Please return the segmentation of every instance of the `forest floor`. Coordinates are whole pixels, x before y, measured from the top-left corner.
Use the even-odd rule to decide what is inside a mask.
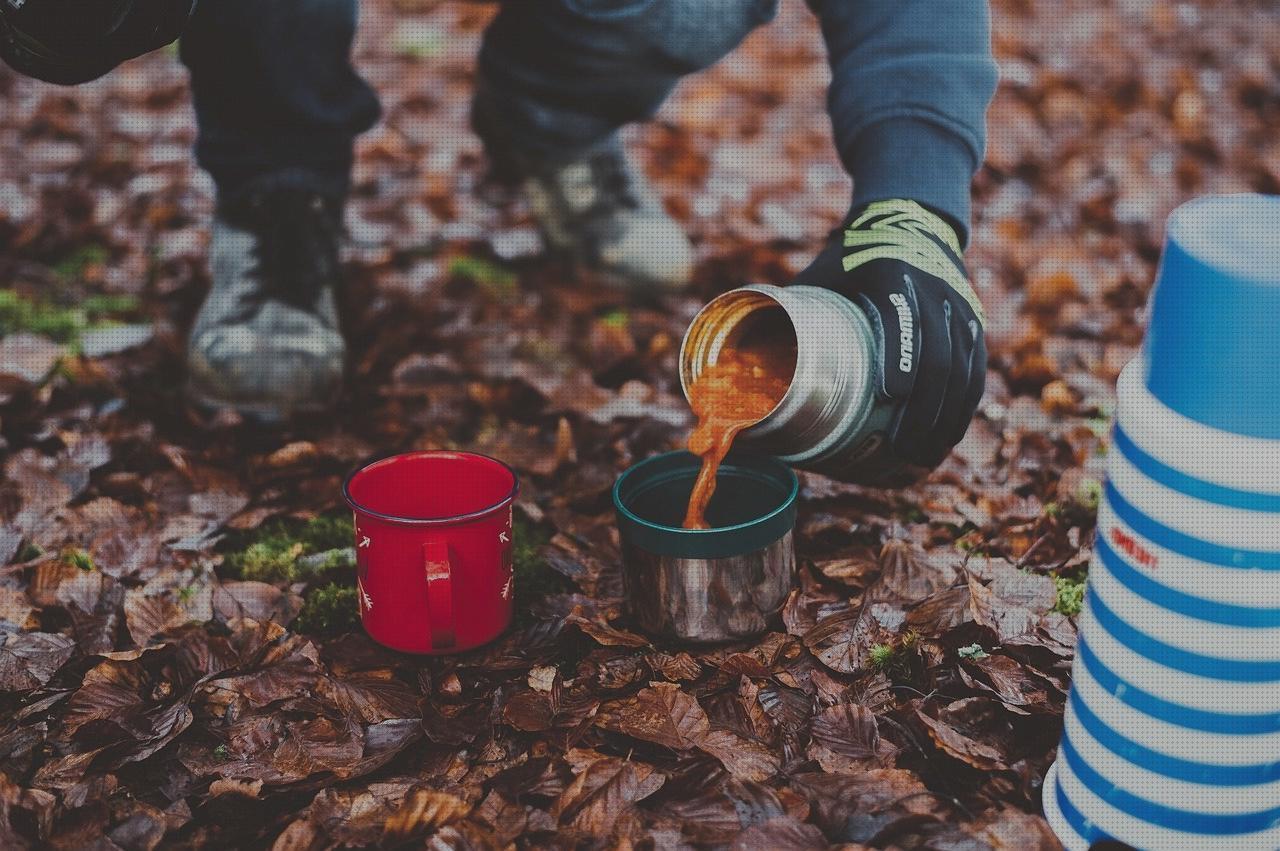
[[[988,390],[969,435],[930,480],[901,492],[876,492],[804,474],[796,545],[801,574],[777,629],[750,643],[710,649],[649,642],[625,617],[609,490],[621,469],[653,453],[681,446],[691,423],[676,377],[676,352],[687,321],[714,294],[748,282],[784,282],[804,265],[845,211],[850,187],[832,147],[824,105],[828,71],[818,30],[799,0],[715,69],[685,81],[655,121],[629,134],[635,152],[696,243],[700,262],[692,293],[639,303],[545,259],[526,208],[487,191],[482,150],[466,124],[475,55],[491,6],[366,2],[359,65],[384,98],[385,120],[359,141],[343,309],[352,353],[350,386],[337,412],[276,430],[191,413],[181,400],[183,335],[204,293],[212,184],[190,161],[194,130],[184,68],[165,50],[73,91],[0,74],[0,786],[0,846],[73,848],[398,846],[499,847],[1057,848],[1039,812],[1041,783],[1058,741],[1119,369],[1136,354],[1166,214],[1180,201],[1205,192],[1280,191],[1280,17],[1269,3],[996,0],[994,26],[1002,83],[991,112],[988,160],[978,177],[969,270],[990,313]],[[516,627],[489,648],[454,657],[417,659],[378,648],[358,629],[340,485],[345,472],[376,453],[458,446],[505,458],[519,471]]]

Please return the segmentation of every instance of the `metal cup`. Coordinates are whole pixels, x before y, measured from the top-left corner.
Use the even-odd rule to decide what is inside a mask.
[[[622,540],[625,587],[630,611],[639,626],[651,635],[697,642],[721,642],[747,638],[764,632],[777,617],[791,589],[795,561],[792,536],[799,485],[795,472],[774,458],[732,452],[719,469],[717,488],[706,513],[711,529],[689,530],[681,525],[701,462],[697,456],[682,451],[657,455],[631,467],[616,482],[612,495]]]

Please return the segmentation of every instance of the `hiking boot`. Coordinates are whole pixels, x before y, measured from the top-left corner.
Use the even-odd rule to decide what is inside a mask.
[[[189,393],[195,402],[212,409],[229,409],[260,420],[279,421],[293,413],[322,410],[336,399],[343,375],[345,344],[339,329],[335,298],[339,275],[340,201],[301,188],[275,188],[254,193],[220,207],[213,225],[210,252],[212,287],[198,314],[188,342]]]
[[[549,245],[579,264],[599,273],[607,283],[623,287],[644,287],[677,290],[688,285],[694,263],[694,249],[682,228],[668,215],[640,169],[631,163],[615,135],[568,163],[551,164],[534,162],[516,150],[490,98],[485,96],[482,87],[473,107],[472,124],[485,142],[495,175],[502,181],[519,183]]]
[[[669,216],[639,168],[630,162],[616,138],[569,164],[536,171],[525,179],[522,188],[549,244],[583,265],[600,273],[607,282],[623,287],[646,287],[676,290],[688,285],[694,262],[692,245],[681,227]]]

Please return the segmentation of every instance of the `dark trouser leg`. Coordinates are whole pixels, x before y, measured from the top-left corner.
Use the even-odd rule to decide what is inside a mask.
[[[736,47],[751,30],[774,17],[778,0],[508,0],[486,33],[479,61],[479,112],[478,129],[495,158],[522,157],[539,163],[570,160],[608,137],[622,125],[651,117],[682,76],[708,67]]]
[[[350,65],[350,50],[357,18],[357,0],[207,0],[200,4],[181,44],[181,57],[189,69],[199,132],[196,152],[198,163],[213,175],[223,199],[247,185],[271,180],[341,195],[347,189],[354,137],[371,126],[380,115],[376,96]]]

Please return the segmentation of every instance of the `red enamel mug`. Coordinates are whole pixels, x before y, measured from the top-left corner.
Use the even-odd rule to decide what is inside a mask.
[[[490,642],[505,630],[513,617],[512,510],[520,486],[512,468],[494,458],[472,453],[448,451],[423,451],[397,455],[370,463],[350,474],[343,486],[344,497],[354,512],[359,606],[363,627],[375,641],[397,650],[431,654],[461,652]]]

